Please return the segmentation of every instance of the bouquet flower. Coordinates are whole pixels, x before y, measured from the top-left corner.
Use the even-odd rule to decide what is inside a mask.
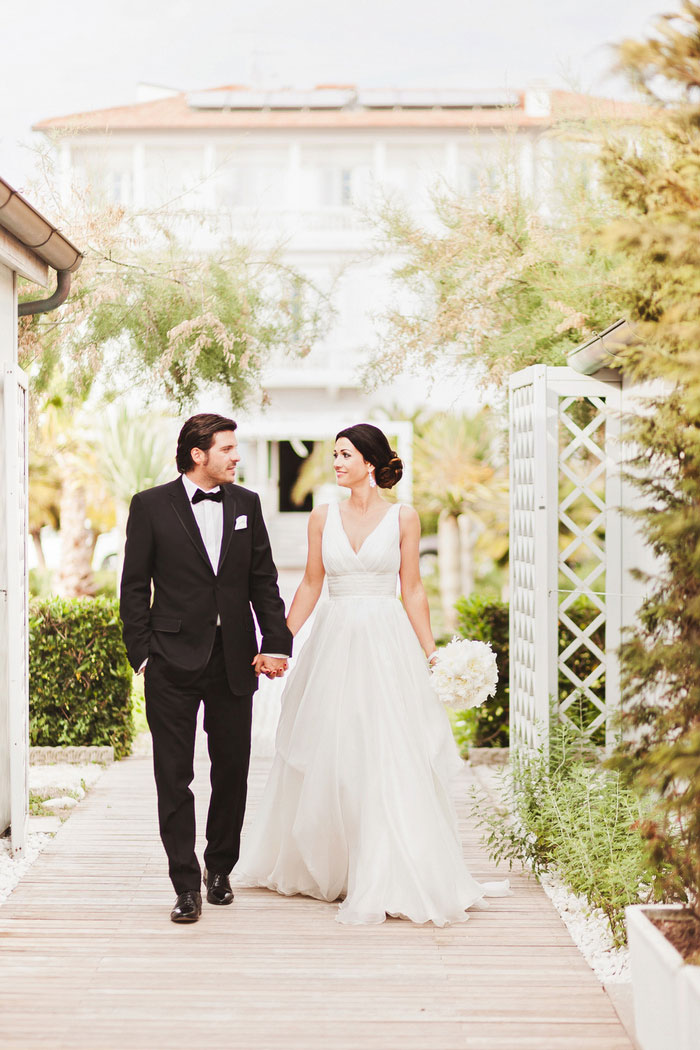
[[[473,640],[455,638],[439,651],[433,667],[433,680],[439,699],[448,706],[461,710],[477,706],[495,693],[498,679],[496,656],[489,643]]]

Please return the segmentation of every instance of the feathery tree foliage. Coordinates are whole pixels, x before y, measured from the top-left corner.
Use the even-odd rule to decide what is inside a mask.
[[[282,350],[303,355],[321,322],[320,298],[307,280],[285,263],[279,249],[259,250],[251,244],[229,243],[207,253],[189,244],[183,217],[164,209],[133,214],[120,205],[107,205],[91,187],[75,186],[62,201],[51,189],[57,180],[49,155],[42,155],[44,178],[32,193],[61,229],[86,255],[74,276],[69,299],[58,311],[20,320],[20,363],[31,374],[33,394],[41,396],[58,368],[64,384],[82,400],[96,383],[102,394],[115,397],[137,387],[141,395],[163,395],[180,409],[188,406],[200,392],[213,386],[226,388],[233,408],[260,397],[260,373],[271,353]],[[24,281],[21,298],[38,298],[41,290]]]
[[[98,475],[89,471],[95,451],[88,448],[86,403],[96,410],[107,402],[129,402],[133,408],[158,398],[185,410],[201,392],[226,389],[232,408],[263,398],[260,375],[271,355],[279,350],[303,355],[320,323],[320,299],[308,281],[285,264],[278,250],[260,251],[249,245],[231,243],[207,255],[175,235],[184,219],[166,209],[132,214],[121,206],[106,204],[91,187],[74,186],[62,199],[52,189],[58,183],[49,151],[38,154],[44,176],[31,195],[86,256],[73,278],[70,297],[59,310],[19,320],[20,365],[29,373],[32,459],[30,479],[30,513],[37,529],[50,519],[33,505],[47,493],[39,487],[38,462],[48,452],[60,481],[61,589],[64,595],[90,594],[93,590],[91,564],[97,508],[90,508],[90,486],[106,510],[109,499]],[[47,437],[42,421],[59,407],[62,420],[57,444]],[[20,299],[41,298],[43,291],[23,281]]]
[[[658,570],[650,580],[638,627],[629,634],[622,650],[623,690],[623,723],[629,731],[613,762],[639,787],[657,798],[654,813],[640,825],[656,865],[663,870],[666,898],[687,901],[695,919],[695,949],[700,954],[700,95],[700,3],[685,1],[679,14],[663,16],[651,40],[625,43],[620,49],[620,66],[656,103],[658,121],[645,150],[620,141],[610,141],[602,157],[609,192],[625,206],[623,216],[605,231],[606,244],[624,258],[625,308],[642,341],[625,355],[624,369],[639,381],[655,384],[659,395],[629,424],[628,435],[636,454],[630,467],[644,495],[645,508],[638,515],[645,537],[658,557]]]
[[[393,272],[396,286],[407,299],[386,314],[380,350],[376,352],[366,373],[370,383],[379,383],[406,370],[442,374],[468,370],[489,384],[502,384],[512,372],[534,363],[565,364],[565,354],[619,315],[620,290],[612,253],[594,237],[616,212],[609,198],[591,183],[586,165],[568,163],[568,149],[562,132],[559,178],[550,195],[557,201],[557,215],[545,217],[506,167],[501,187],[497,192],[483,190],[470,198],[447,192],[434,197],[434,219],[428,226],[400,206],[387,202],[377,218],[382,248],[398,260]]]

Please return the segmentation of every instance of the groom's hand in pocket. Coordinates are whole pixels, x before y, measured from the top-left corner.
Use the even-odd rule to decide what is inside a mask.
[[[270,679],[283,676],[286,670],[288,665],[286,656],[278,658],[259,653],[252,662],[256,675],[264,674]]]

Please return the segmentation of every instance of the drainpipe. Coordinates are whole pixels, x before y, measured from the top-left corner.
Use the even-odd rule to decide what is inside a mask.
[[[62,304],[68,296],[71,284],[71,273],[77,270],[83,259],[82,253],[65,237],[19,193],[0,177],[0,237],[6,231],[58,274],[56,291],[50,297],[18,304],[18,316],[26,316],[53,310]]]
[[[26,316],[54,310],[65,302],[71,288],[71,272],[67,270],[57,270],[57,287],[53,294],[47,298],[23,302],[18,304],[18,317]]]

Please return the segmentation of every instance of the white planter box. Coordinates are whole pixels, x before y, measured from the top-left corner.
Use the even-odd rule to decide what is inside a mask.
[[[685,964],[680,954],[651,922],[650,917],[660,919],[683,910],[681,905],[658,905],[654,906],[633,906],[626,908],[626,921],[629,940],[636,1036],[640,1050],[700,1050],[700,967]]]

